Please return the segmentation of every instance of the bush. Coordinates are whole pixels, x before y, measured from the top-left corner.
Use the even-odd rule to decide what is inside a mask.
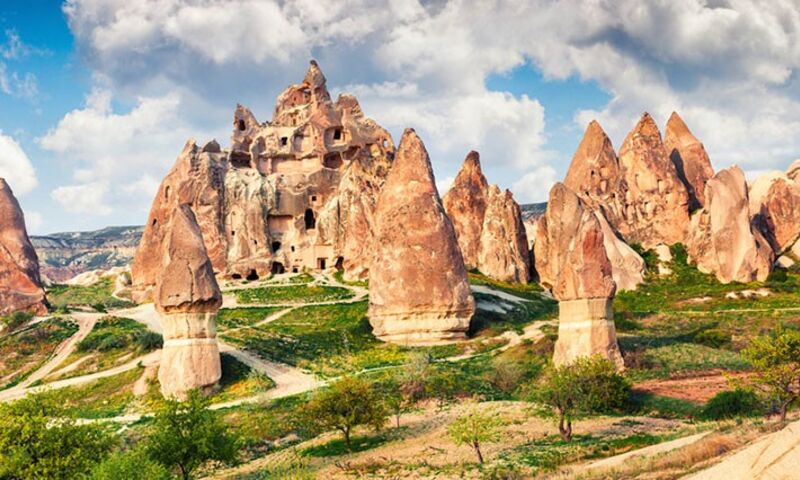
[[[702,411],[702,417],[711,420],[720,420],[746,416],[754,416],[761,413],[762,407],[760,400],[753,390],[738,387],[732,390],[723,391],[718,393],[707,402]]]
[[[0,322],[4,323],[7,327],[9,331],[13,331],[30,321],[34,317],[33,313],[27,312],[15,312],[10,315],[5,317],[0,317]]]
[[[755,338],[741,354],[752,364],[756,371],[755,384],[768,398],[776,404],[781,417],[781,421],[785,421],[787,412],[790,406],[800,401],[800,392],[796,387],[800,382],[800,332],[779,327],[772,334]]]
[[[163,347],[163,339],[162,335],[151,331],[139,331],[134,336],[134,341],[138,348],[143,351],[152,351]]]
[[[601,413],[609,413],[622,407],[629,398],[630,386],[627,380],[616,372],[615,367],[610,361],[598,356],[580,358],[570,365],[549,368],[539,386],[533,393],[533,399],[551,408],[558,419],[559,431],[564,441],[570,441],[572,437],[572,420],[584,416]]]
[[[128,344],[127,338],[112,334],[110,334],[101,339],[95,349],[99,351],[104,352],[115,349],[123,348],[127,346]]]
[[[700,331],[693,336],[693,342],[713,348],[721,348],[730,346],[732,339],[731,335],[719,329],[709,328]]]
[[[499,391],[507,394],[513,392],[519,385],[525,376],[526,372],[522,365],[518,362],[511,360],[507,360],[500,358],[495,358],[492,362],[492,369],[488,375],[489,382]]]
[[[94,468],[90,476],[90,480],[169,480],[171,477],[168,470],[162,465],[150,459],[143,450],[136,450],[126,453],[118,453],[114,454]]]
[[[499,437],[497,430],[499,423],[495,415],[479,412],[475,406],[471,411],[455,420],[448,428],[448,432],[452,440],[458,445],[467,445],[474,449],[480,464],[484,464],[484,458],[480,449],[481,444],[491,442],[497,441]]]

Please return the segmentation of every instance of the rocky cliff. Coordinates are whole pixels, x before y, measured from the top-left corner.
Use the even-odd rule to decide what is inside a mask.
[[[94,270],[107,270],[128,265],[131,261],[142,234],[143,226],[123,226],[121,227],[109,227],[94,231],[56,233],[39,236],[31,236],[30,240],[38,255],[42,279],[55,283],[62,283],[83,272]]]

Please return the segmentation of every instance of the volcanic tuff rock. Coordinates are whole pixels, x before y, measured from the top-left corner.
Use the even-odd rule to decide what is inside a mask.
[[[326,79],[313,60],[301,84],[290,85],[278,98],[271,123],[259,123],[251,111],[239,104],[235,110],[230,150],[224,150],[214,141],[199,149],[191,140],[164,181],[152,206],[150,217],[133,265],[134,288],[137,300],[147,299],[155,282],[155,262],[165,231],[162,227],[167,215],[179,203],[188,203],[196,215],[215,271],[224,277],[253,279],[287,270],[343,268],[347,278],[365,278],[371,254],[370,243],[375,203],[394,156],[394,145],[388,132],[364,115],[356,99],[345,93],[332,102],[326,87]]]
[[[216,337],[216,317],[223,300],[204,243],[201,230],[190,207],[185,204],[177,207],[168,223],[163,253],[160,257],[160,264],[155,295],[155,306],[160,315],[164,339],[164,343],[158,376],[162,393],[166,397],[175,396],[183,399],[191,389],[200,389],[208,394],[221,378],[221,363]]]
[[[687,249],[690,261],[696,262],[699,270],[705,273],[713,273],[719,281],[726,283],[736,281],[745,283],[756,280],[764,281],[769,274],[774,258],[772,249],[757,229],[751,227],[748,204],[748,194],[744,174],[739,167],[734,166],[719,172],[707,182],[704,193],[706,205],[703,209],[693,215],[687,241]]]
[[[557,183],[550,191],[547,212],[540,222],[542,233],[534,245],[536,266],[544,285],[549,287],[559,302],[559,335],[555,347],[553,360],[558,365],[570,364],[578,357],[600,355],[610,360],[619,368],[623,367],[622,359],[617,343],[612,308],[612,300],[617,288],[613,280],[611,264],[606,254],[603,230],[595,213],[583,204],[578,196],[561,183]]]
[[[442,200],[445,209],[452,222],[464,260],[465,265],[470,269],[478,267],[478,253],[480,249],[481,235],[487,207],[487,194],[489,186],[487,181],[481,170],[479,152],[471,151],[467,156],[451,187],[444,196]]]
[[[774,252],[779,255],[791,247],[800,238],[800,185],[781,172],[774,172],[758,177],[749,188],[749,211],[754,223],[769,242]]]
[[[0,315],[5,315],[18,311],[29,311],[41,315],[47,313],[45,294],[40,280],[38,258],[27,234],[23,213],[11,189],[4,179],[0,178]]]
[[[528,283],[531,277],[530,254],[526,232],[521,217],[519,205],[514,201],[512,193],[508,190],[502,191],[494,184],[489,190],[486,212],[483,223],[478,258],[478,269],[484,274],[492,278],[505,282]]]
[[[625,223],[613,224],[627,242],[639,243],[648,248],[661,243],[669,245],[683,241],[689,220],[688,207],[689,197],[687,191],[665,149],[657,126],[649,114],[645,113],[636,126],[627,136],[620,149],[619,160],[627,187],[625,194]]]
[[[706,182],[714,175],[714,171],[703,145],[691,132],[678,114],[674,111],[666,124],[664,143],[667,152],[675,166],[678,175],[686,187],[689,198],[689,210],[694,210],[705,205],[704,191]]]
[[[627,185],[622,179],[623,175],[617,157],[610,140],[597,122],[593,120],[589,125],[579,146],[575,153],[564,181],[565,185],[579,195],[582,201],[596,211],[604,233],[606,253],[611,261],[614,278],[620,290],[634,290],[643,280],[646,267],[643,259],[617,236],[611,224],[626,226],[626,207],[624,201],[627,194]]]
[[[478,152],[470,151],[451,188],[443,198],[443,204],[447,213],[453,224],[462,254],[467,268],[476,268],[484,274],[497,280],[521,283],[527,283],[530,279],[530,255],[526,231],[522,219],[520,208],[509,191],[501,192],[497,186],[490,187],[481,170]]]
[[[475,310],[475,304],[467,280],[467,274],[452,224],[445,212],[437,191],[428,154],[422,142],[413,129],[405,129],[396,159],[380,195],[375,213],[376,223],[374,247],[375,253],[369,272],[370,295],[369,304],[369,317],[375,335],[385,341],[410,345],[429,344],[463,339]]]

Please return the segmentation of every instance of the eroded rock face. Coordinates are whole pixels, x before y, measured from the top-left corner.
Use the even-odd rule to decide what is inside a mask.
[[[487,207],[487,197],[489,186],[487,181],[481,170],[479,154],[475,151],[470,151],[451,187],[442,199],[444,207],[453,224],[465,264],[468,269],[478,268],[478,255],[480,250],[481,238]]]
[[[492,278],[506,282],[523,283],[528,283],[531,277],[530,254],[526,231],[522,221],[520,209],[509,190],[502,191],[494,184],[488,191],[487,206],[480,239],[478,259],[478,269],[484,274]]]
[[[0,179],[0,315],[6,315],[19,311],[27,311],[40,315],[47,314],[44,290],[40,279],[38,258],[27,234],[23,213],[11,189],[4,179]]]
[[[683,241],[689,221],[688,207],[689,199],[687,191],[665,149],[657,126],[649,114],[645,113],[636,126],[628,135],[620,148],[619,161],[627,188],[625,195],[625,222],[614,226],[628,243],[639,243],[647,249],[662,243],[669,245]]]
[[[776,255],[783,253],[795,243],[800,235],[800,185],[781,172],[775,172],[758,177],[749,188],[749,212],[753,222],[768,241]]]
[[[534,242],[536,268],[544,285],[550,289],[559,301],[559,335],[555,348],[553,360],[558,365],[570,364],[582,356],[601,355],[622,368],[622,358],[617,345],[611,302],[616,291],[611,264],[606,253],[603,229],[595,213],[573,192],[560,182],[551,189],[546,215],[540,220],[541,236]]]
[[[421,140],[412,129],[407,129],[403,135],[395,162],[379,198],[375,214],[376,224],[374,247],[375,253],[369,272],[370,293],[369,316],[375,335],[382,340],[408,345],[432,344],[463,339],[475,310],[475,304],[467,280],[467,273],[451,222],[445,212],[437,191],[428,154]]]
[[[678,114],[673,112],[666,125],[664,144],[667,152],[675,166],[679,177],[683,182],[687,189],[690,210],[698,209],[705,205],[704,191],[706,182],[714,175],[713,167],[703,145],[691,132]]]
[[[620,290],[633,290],[642,282],[646,267],[642,258],[621,239],[616,235],[615,226],[619,226],[623,232],[630,233],[627,217],[628,208],[625,202],[628,190],[619,161],[610,140],[597,122],[591,121],[575,154],[563,184],[580,196],[583,203],[595,211],[604,233],[606,253],[611,261],[614,280]]]
[[[156,259],[161,248],[166,218],[178,204],[188,203],[196,215],[215,271],[223,277],[256,279],[285,271],[344,269],[346,278],[366,278],[372,250],[369,246],[375,203],[394,156],[394,145],[388,132],[364,115],[356,99],[349,95],[342,95],[334,102],[327,91],[325,77],[313,60],[303,82],[289,87],[279,96],[271,122],[260,123],[249,109],[238,104],[234,116],[230,150],[224,150],[214,141],[200,149],[191,141],[162,183],[133,264],[134,295],[137,302],[150,298],[155,283]]]
[[[212,391],[221,377],[221,362],[216,337],[216,315],[222,303],[222,296],[216,280],[213,268],[205,247],[200,227],[191,208],[185,204],[176,208],[170,220],[160,264],[155,295],[155,306],[160,315],[164,341],[158,377],[164,397],[184,398],[190,390],[197,389],[207,393]]]
[[[734,166],[720,171],[706,183],[705,193],[706,207],[693,215],[687,241],[687,249],[690,261],[695,262],[699,270],[705,273],[713,273],[719,281],[726,283],[736,281],[745,283],[756,280],[764,281],[770,272],[774,257],[772,250],[767,242],[757,229],[751,227],[748,203],[748,193],[744,174],[739,167]]]
[[[481,170],[480,161],[478,152],[470,151],[452,186],[443,199],[443,205],[453,224],[461,251],[468,269],[476,268],[489,277],[508,282],[527,283],[531,276],[530,252],[527,235],[520,208],[509,191],[502,192],[496,185],[490,187]]]
[[[212,264],[217,272],[225,272],[227,268],[227,246],[223,225],[224,180],[227,167],[225,155],[219,152],[219,147],[214,141],[201,148],[193,140],[189,140],[170,171],[162,182],[152,205],[145,229],[132,263],[133,295],[134,301],[142,301],[151,298],[161,264],[161,257],[167,235],[170,231],[170,221],[174,212],[183,204],[189,204],[197,217]]]

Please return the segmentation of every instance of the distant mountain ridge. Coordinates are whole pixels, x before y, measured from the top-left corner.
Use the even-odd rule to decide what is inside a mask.
[[[31,236],[30,238],[39,258],[41,274],[47,280],[56,283],[65,281],[82,272],[98,269],[106,270],[115,267],[128,265],[131,261],[142,235],[144,226],[118,226],[104,228],[96,231],[55,233],[41,236]]]

